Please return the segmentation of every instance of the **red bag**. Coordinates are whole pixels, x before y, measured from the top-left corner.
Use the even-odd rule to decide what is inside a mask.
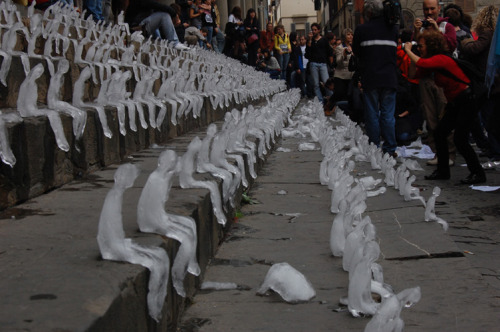
[[[258,35],[254,33],[247,39],[248,44],[252,44],[256,41],[258,40]]]

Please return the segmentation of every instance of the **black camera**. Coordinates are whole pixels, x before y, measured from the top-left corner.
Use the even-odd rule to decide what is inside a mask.
[[[422,27],[424,28],[428,28],[426,27],[430,26],[430,22],[425,19],[422,19]]]

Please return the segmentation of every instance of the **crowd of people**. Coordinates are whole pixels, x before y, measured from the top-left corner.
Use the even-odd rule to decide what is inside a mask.
[[[170,6],[154,0],[79,0],[80,4],[95,21],[109,21],[123,10],[125,14],[124,20],[135,31],[140,31],[147,37],[167,39],[179,50],[194,45],[214,50],[268,73],[272,79],[285,80],[290,88],[298,88],[304,98],[316,98],[324,104],[325,115],[332,115],[338,106],[355,121],[363,125],[369,140],[394,157],[397,145],[406,144],[426,132],[426,142],[436,155],[428,164],[437,166],[436,171],[425,177],[430,180],[450,179],[450,167],[454,165],[456,151],[463,155],[471,175],[460,181],[466,185],[486,182],[486,175],[471,141],[492,161],[500,163],[500,77],[498,71],[500,60],[500,35],[494,39],[499,10],[495,5],[484,6],[473,19],[454,3],[442,8],[438,0],[421,0],[424,17],[415,19],[411,27],[401,30],[399,24],[387,23],[382,0],[365,0],[363,9],[364,23],[354,29],[344,28],[339,39],[331,31],[323,34],[320,24],[313,23],[307,35],[299,35],[295,32],[287,33],[284,26],[267,23],[264,31],[260,31],[260,23],[255,10],[250,7],[243,18],[242,9],[237,6],[232,9],[223,33],[216,0],[177,0]],[[478,98],[473,90],[472,80],[458,64],[458,60],[472,64],[481,77],[487,77],[488,94]],[[36,7],[42,10],[57,1],[75,6],[72,0],[38,0]]]

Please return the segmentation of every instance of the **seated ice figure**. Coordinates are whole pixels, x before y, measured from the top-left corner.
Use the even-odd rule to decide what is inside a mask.
[[[215,166],[210,160],[210,151],[212,144],[213,139],[217,131],[216,125],[212,123],[208,126],[207,131],[207,135],[202,141],[202,145],[198,154],[197,159],[197,172],[202,173],[208,172],[214,176],[222,179],[223,193],[223,199],[225,203],[229,202],[234,208],[234,196],[238,187],[239,183],[233,180],[233,175],[227,170],[221,167]]]
[[[363,255],[360,261],[353,267],[349,273],[349,278],[348,295],[347,299],[349,312],[355,317],[359,317],[361,314],[370,315],[374,315],[380,305],[373,300],[371,293],[372,289],[371,285],[372,281],[372,265],[378,258],[380,253],[380,249],[377,250],[378,245],[374,241],[370,241],[364,246]]]
[[[416,179],[416,175],[411,175],[407,180],[404,187],[403,192],[404,197],[405,201],[416,200],[420,200],[424,206],[425,208],[426,204],[426,203],[424,199],[420,194],[420,192],[419,188],[411,186]]]
[[[258,290],[256,294],[263,295],[270,289],[278,293],[286,302],[293,303],[308,301],[315,297],[316,294],[309,280],[301,273],[287,263],[279,263],[277,264],[273,264],[266,275],[264,282]]]
[[[397,294],[391,296],[383,300],[378,310],[366,326],[364,332],[402,332],[404,328],[404,321],[400,318],[400,314],[403,307],[409,307],[415,303],[419,302],[421,298],[421,294],[420,287],[406,289]]]
[[[85,83],[91,76],[92,71],[89,66],[86,66],[81,72],[79,77],[75,83],[73,89],[73,97],[72,102],[75,107],[83,108],[87,107],[95,109],[99,117],[103,130],[105,137],[112,138],[112,133],[108,126],[106,112],[105,114],[104,106],[94,102],[84,102],[83,100],[85,92]],[[125,119],[124,120],[125,112],[118,112],[118,115],[120,127],[120,131],[122,135],[126,134],[124,123]]]
[[[196,180],[192,177],[195,170],[195,159],[202,145],[201,141],[197,136],[188,144],[188,149],[181,158],[179,165],[180,170],[179,173],[179,181],[181,188],[204,188],[209,190],[214,214],[220,224],[225,225],[226,221],[226,217],[224,214],[221,201],[221,196],[216,182],[207,180],[205,181]]]
[[[24,66],[25,74],[27,75],[30,69],[28,58],[26,53],[22,52],[18,52],[14,50],[17,43],[18,37],[18,32],[23,32],[28,41],[30,35],[28,29],[20,22],[16,22],[5,32],[3,33],[1,46],[0,47],[0,54],[3,58],[2,63],[0,69],[0,83],[7,87],[7,76],[10,69],[11,64],[13,55],[20,55],[22,62]]]
[[[132,186],[139,173],[138,168],[131,164],[123,164],[116,171],[114,177],[115,183],[105,198],[99,221],[97,240],[102,257],[106,260],[123,261],[144,266],[151,271],[148,287],[149,290],[147,296],[148,310],[151,317],[158,322],[161,317],[162,309],[167,293],[167,289],[169,274],[169,259],[164,249],[157,247],[145,247],[135,243],[129,238],[125,238],[122,220],[122,208],[124,191]]]
[[[333,255],[338,257],[342,257],[344,252],[346,239],[345,235],[344,224],[344,218],[347,211],[347,203],[343,198],[339,204],[339,210],[333,221],[331,230],[330,235],[330,248]]]
[[[44,73],[44,68],[42,64],[39,64],[32,68],[25,79],[20,86],[17,104],[17,109],[23,118],[33,116],[44,116],[48,117],[50,124],[55,136],[58,147],[64,151],[69,151],[69,144],[64,134],[64,130],[62,124],[59,113],[53,110],[45,109],[39,109],[37,104],[38,92],[38,87],[35,81]]]
[[[195,221],[189,217],[166,213],[165,208],[165,204],[168,198],[172,183],[173,176],[177,174],[177,165],[178,159],[175,151],[167,150],[160,154],[157,169],[151,173],[141,194],[138,205],[137,214],[137,220],[139,227],[142,232],[151,232],[163,235],[167,237],[175,239],[181,243],[172,267],[172,279],[174,287],[179,295],[184,297],[186,295],[183,284],[184,279],[187,272],[197,276],[201,272],[196,257],[197,237]]]
[[[69,115],[73,118],[73,131],[76,139],[79,140],[83,135],[87,119],[87,113],[62,100],[60,96],[61,90],[64,80],[64,75],[69,69],[69,62],[65,59],[59,60],[58,67],[56,72],[51,72],[50,82],[47,94],[47,102],[49,108]]]
[[[15,113],[4,114],[0,110],[0,156],[3,162],[11,167],[15,166],[16,159],[10,147],[9,141],[7,133],[6,123],[18,123],[22,121],[21,117]]]
[[[375,237],[375,229],[373,225],[369,216],[367,216],[362,219],[362,221],[354,227],[353,231],[348,234],[345,241],[345,245],[343,257],[343,269],[348,272],[357,264],[360,260],[363,254],[363,249],[365,244],[369,241],[373,241]]]

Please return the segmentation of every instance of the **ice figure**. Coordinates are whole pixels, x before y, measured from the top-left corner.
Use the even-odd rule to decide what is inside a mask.
[[[369,197],[373,197],[377,196],[381,194],[384,194],[387,190],[387,188],[385,187],[381,187],[375,190],[369,191],[366,192],[368,198]]]
[[[366,242],[374,240],[375,236],[375,227],[371,224],[371,220],[369,216],[365,216],[362,220],[347,236],[345,242],[345,246],[343,254],[343,269],[348,272],[354,267],[357,262],[359,262],[363,254],[363,247]]]
[[[101,213],[99,222],[97,239],[102,257],[107,260],[124,261],[134,264],[139,264],[149,269],[151,273],[148,288],[147,300],[149,313],[152,318],[158,322],[161,317],[161,312],[167,293],[167,289],[169,269],[169,259],[164,249],[157,247],[146,247],[135,243],[129,238],[125,238],[122,221],[122,204],[124,191],[132,186],[139,173],[138,168],[131,164],[123,164],[117,170],[114,177],[115,183],[106,196]]]
[[[339,205],[342,199],[346,197],[346,194],[350,191],[352,183],[354,182],[354,178],[347,172],[341,176],[337,181],[335,181],[332,189],[331,202],[331,213],[339,213]]]
[[[263,295],[270,289],[278,293],[286,302],[293,303],[308,301],[315,297],[316,293],[311,284],[306,277],[287,263],[279,263],[271,266],[261,287],[258,290],[256,294]]]
[[[137,131],[136,122],[136,103],[128,97],[130,97],[131,93],[127,91],[126,86],[127,81],[131,78],[132,75],[130,71],[120,72],[122,71],[117,71],[111,75],[111,78],[108,89],[107,96],[111,102],[115,103],[119,103],[127,106],[129,118],[129,126],[132,131]],[[147,128],[147,123],[144,117],[144,113],[138,109],[137,111],[142,128],[145,129]]]
[[[447,231],[448,227],[448,223],[444,220],[439,217],[435,214],[435,205],[437,197],[439,196],[441,192],[440,188],[436,186],[433,190],[432,194],[429,198],[425,206],[426,206],[425,210],[424,219],[426,221],[435,221],[442,225],[444,231]]]
[[[410,175],[410,174],[409,170],[404,169],[406,170],[399,172],[397,182],[398,180],[398,186],[399,194],[403,196],[406,185],[407,182]]]
[[[172,183],[172,178],[177,172],[177,165],[178,159],[175,151],[167,150],[160,154],[157,169],[151,173],[141,194],[138,205],[137,214],[137,220],[139,227],[142,232],[150,232],[160,234],[179,241],[181,244],[174,261],[172,268],[172,280],[174,287],[179,295],[185,297],[185,292],[183,284],[184,279],[187,272],[199,276],[200,270],[196,257],[197,238],[196,227],[196,223],[192,218],[173,214],[168,214],[165,210],[165,204],[168,198]]]
[[[149,123],[152,128],[157,128],[156,111],[157,105],[161,110],[158,118],[160,121],[160,126],[166,114],[166,109],[164,105],[160,100],[155,98],[151,91],[154,83],[160,76],[160,71],[153,71],[153,72],[144,69],[142,74],[142,78],[137,82],[135,88],[134,87],[133,99],[136,103],[136,106],[139,113],[144,113],[143,109],[142,104],[146,104],[148,106],[149,116]]]
[[[401,164],[396,170],[395,172],[394,179],[394,187],[395,189],[399,189],[399,185],[401,181],[401,177],[403,177],[406,170],[406,166],[405,164]]]
[[[103,130],[105,136],[111,139],[112,133],[107,122],[107,117],[103,106],[96,103],[90,102],[84,102],[83,100],[85,92],[85,82],[90,78],[91,74],[91,70],[89,66],[86,66],[81,72],[79,77],[76,81],[74,85],[72,102],[74,106],[81,108],[87,107],[95,109],[98,114]],[[125,116],[124,112],[118,112],[118,115],[120,127],[120,131],[122,135],[126,134],[124,122],[125,122]]]
[[[27,60],[27,54],[20,52],[15,52],[14,49],[16,45],[18,37],[18,31],[22,31],[27,39],[29,39],[29,33],[27,28],[20,22],[16,22],[5,32],[3,34],[2,41],[0,49],[0,55],[3,59],[0,69],[0,83],[7,87],[7,76],[10,69],[11,64],[12,60],[12,55],[19,54],[23,60],[23,64],[29,63]],[[27,68],[29,70],[30,69],[25,67],[25,73]]]
[[[424,170],[420,165],[417,160],[409,159],[406,158],[403,162],[405,164],[408,169],[416,171],[422,171]]]
[[[361,183],[365,189],[366,190],[370,190],[375,189],[376,186],[381,182],[382,182],[382,179],[375,179],[371,176],[367,176],[362,178],[357,179],[356,183],[357,182]]]
[[[38,64],[30,71],[25,79],[20,86],[17,104],[17,109],[20,113],[22,117],[41,116],[47,116],[48,118],[55,136],[58,147],[64,151],[69,151],[69,145],[64,134],[64,131],[60,117],[58,112],[47,109],[38,109],[37,103],[38,93],[38,89],[36,81],[43,73],[44,69],[42,64]]]
[[[193,179],[193,174],[195,171],[195,159],[202,145],[201,141],[197,136],[188,144],[188,149],[181,158],[179,168],[180,166],[179,179],[181,188],[204,188],[209,190],[214,214],[220,224],[225,225],[226,219],[222,208],[221,197],[216,181],[202,181]]]
[[[56,72],[51,73],[51,77],[47,95],[48,108],[70,115],[73,119],[73,131],[76,139],[80,140],[83,135],[87,119],[87,113],[62,100],[60,96],[61,88],[64,81],[64,75],[69,69],[69,62],[65,59],[61,59],[58,64],[58,68]]]
[[[18,114],[14,113],[4,114],[0,110],[0,156],[3,162],[11,167],[15,166],[16,159],[10,147],[7,132],[6,123],[18,123],[22,121],[22,118]]]
[[[229,172],[233,174],[233,186],[237,186],[241,183],[246,187],[248,187],[248,183],[244,174],[245,168],[241,156],[234,155],[240,158],[239,168],[233,165],[227,161],[228,156],[225,151],[225,136],[219,132],[214,135],[212,143],[212,147],[210,151],[210,159],[211,163],[218,167],[228,170]]]
[[[225,122],[222,129],[227,133],[228,137],[226,149],[229,153],[241,153],[247,155],[247,163],[250,176],[255,179],[257,176],[254,166],[256,162],[255,145],[250,143],[245,139],[246,133],[246,124],[240,120],[241,115],[239,111],[235,109],[233,111],[226,113]]]
[[[404,187],[403,192],[404,197],[405,201],[416,200],[420,200],[424,206],[425,208],[426,204],[426,203],[424,199],[420,194],[420,192],[419,188],[411,186],[416,179],[416,175],[411,175],[407,180]]]
[[[371,294],[372,270],[372,265],[378,258],[381,249],[376,250],[378,246],[375,241],[370,241],[363,247],[363,255],[360,261],[353,267],[349,274],[348,299],[348,309],[354,317],[359,317],[360,314],[373,315],[377,311],[379,304],[374,301]]]
[[[421,294],[420,287],[406,289],[397,294],[393,295],[388,298],[384,299],[376,313],[368,323],[365,328],[364,332],[402,332],[404,328],[404,321],[400,318],[400,314],[403,307],[409,307],[421,300]]]
[[[208,126],[207,131],[207,136],[203,139],[202,144],[197,157],[197,173],[203,173],[208,172],[215,176],[223,180],[222,186],[223,188],[223,199],[225,203],[229,202],[234,208],[234,196],[238,187],[239,183],[233,181],[233,177],[231,173],[227,170],[221,167],[215,166],[210,160],[210,152],[211,144],[215,135],[217,131],[216,125],[212,123]]]
[[[347,203],[343,198],[339,204],[339,210],[333,221],[331,230],[330,235],[330,248],[333,255],[338,257],[342,257],[344,252],[346,237],[345,238],[344,222],[344,218],[347,211]]]

